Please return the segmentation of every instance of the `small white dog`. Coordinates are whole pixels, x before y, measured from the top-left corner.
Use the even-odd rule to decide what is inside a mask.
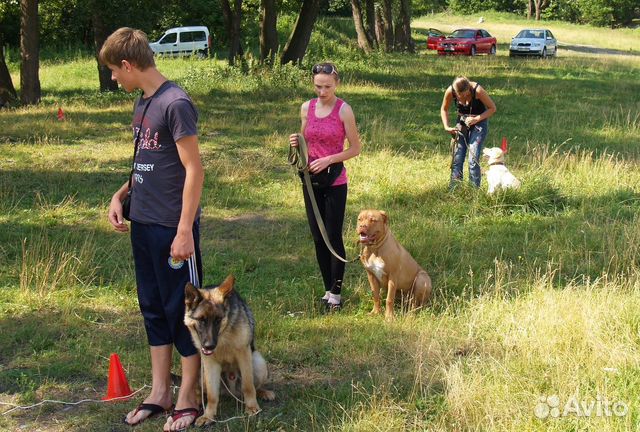
[[[508,169],[504,164],[504,152],[497,147],[483,149],[483,154],[488,157],[489,168],[486,176],[488,184],[488,193],[492,194],[499,189],[506,189],[510,188],[517,189],[520,187],[521,183]]]

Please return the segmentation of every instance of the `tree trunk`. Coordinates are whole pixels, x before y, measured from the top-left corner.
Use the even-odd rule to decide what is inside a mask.
[[[366,14],[366,31],[368,35],[368,39],[372,42],[372,45],[374,49],[378,47],[378,41],[376,35],[376,19],[375,0],[365,0]]]
[[[242,13],[242,0],[234,0],[234,4],[235,8],[234,11],[233,30],[235,51],[237,54],[237,56],[242,56],[244,53],[241,41],[241,35]]]
[[[392,0],[383,0],[383,15],[382,15],[384,26],[385,35],[384,39],[385,43],[385,51],[389,52],[393,51],[395,44],[393,21],[393,15]]]
[[[541,18],[541,14],[544,8],[547,6],[548,2],[547,0],[534,0],[536,21],[539,21]]]
[[[98,55],[102,46],[109,35],[111,34],[112,30],[104,21],[102,12],[99,8],[97,4],[93,4],[92,21],[93,26],[95,54],[97,63],[100,91],[103,92],[110,92],[117,91],[118,87],[118,83],[111,79],[111,70],[105,65],[101,65],[98,59]]]
[[[400,0],[399,22],[401,29],[402,39],[402,43],[401,50],[406,51],[413,53],[415,52],[415,43],[411,35],[411,29],[410,25],[411,19],[411,0]]]
[[[221,0],[221,9],[223,17],[224,27],[225,25],[225,32],[227,36],[227,42],[229,50],[229,54],[231,52],[232,28],[232,13],[230,5],[228,0]]]
[[[262,0],[261,22],[260,29],[260,45],[261,61],[272,64],[279,45],[276,24],[277,26],[277,5],[276,0]]]
[[[375,33],[376,39],[378,46],[384,46],[385,42],[385,27],[380,7],[375,7]]]
[[[394,24],[394,51],[403,51],[406,42],[405,40],[404,33],[402,27],[401,19],[398,15]]]
[[[532,18],[534,6],[533,8],[533,0],[528,0],[527,11],[527,19],[529,20]]]
[[[38,0],[20,0],[21,15],[20,28],[21,64],[21,69],[20,73],[21,81],[21,102],[24,104],[37,104],[41,98],[41,90],[39,76],[39,31]]]
[[[229,40],[229,50],[228,59],[229,65],[234,66],[237,56],[242,56],[243,52],[241,44],[241,23],[242,17],[241,12],[242,0],[234,0],[234,8],[232,9],[229,0],[221,0],[223,16]]]
[[[370,53],[372,50],[372,42],[369,38],[364,26],[363,17],[362,5],[360,0],[351,0],[352,12],[359,47],[366,53]]]
[[[284,64],[291,62],[296,63],[300,63],[304,57],[311,35],[315,23],[319,12],[320,0],[303,0],[302,6],[294,28],[286,45],[282,54],[281,63]]]
[[[0,32],[0,108],[16,100],[17,98],[17,94],[12,82],[11,76],[8,70],[5,60],[4,47],[4,43],[3,38]]]

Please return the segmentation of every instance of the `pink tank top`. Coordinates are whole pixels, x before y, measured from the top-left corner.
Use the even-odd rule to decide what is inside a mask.
[[[328,116],[320,118],[316,117],[316,109],[317,99],[310,100],[308,109],[306,126],[304,132],[305,141],[307,141],[309,153],[309,162],[323,157],[341,153],[344,149],[344,144],[346,133],[343,122],[340,118],[339,113],[344,101],[338,98],[331,112]],[[346,166],[340,175],[335,181],[332,186],[347,184]]]

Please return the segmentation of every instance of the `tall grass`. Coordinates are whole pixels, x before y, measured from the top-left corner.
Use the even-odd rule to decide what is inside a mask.
[[[96,245],[90,237],[79,243],[77,239],[69,239],[51,242],[46,236],[34,234],[29,241],[25,239],[22,245],[22,255],[20,265],[20,288],[23,293],[31,293],[42,299],[46,300],[49,294],[64,289],[77,286],[90,286],[96,279],[95,257]]]

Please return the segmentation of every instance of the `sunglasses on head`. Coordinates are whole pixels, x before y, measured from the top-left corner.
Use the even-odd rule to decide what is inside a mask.
[[[322,73],[327,74],[333,74],[338,75],[338,72],[334,65],[328,64],[317,64],[312,67],[312,74],[315,75]]]

